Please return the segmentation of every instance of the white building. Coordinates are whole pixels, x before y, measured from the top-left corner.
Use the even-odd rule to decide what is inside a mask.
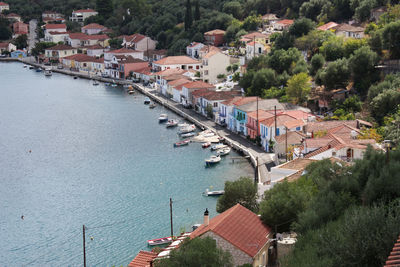
[[[89,56],[99,57],[104,54],[105,50],[106,52],[105,48],[99,45],[94,45],[92,46],[88,46],[81,48],[83,50],[87,52],[85,53]]]
[[[94,35],[99,34],[107,30],[107,27],[104,26],[96,23],[91,23],[87,25],[86,25],[81,28],[81,32],[88,35]]]
[[[162,71],[168,69],[174,69],[193,70],[200,71],[200,65],[201,65],[200,61],[198,61],[187,56],[169,56],[157,61],[153,62],[153,68],[157,70],[158,71]]]
[[[44,32],[45,36],[44,38],[46,42],[55,42],[53,43],[65,42],[68,36],[66,24],[47,24],[44,26],[45,30]]]
[[[5,10],[9,10],[9,4],[8,4],[4,2],[0,2],[0,13],[1,13]]]
[[[105,72],[109,77],[113,77],[112,74],[119,70],[118,69],[118,64],[112,63],[114,56],[130,56],[137,59],[142,59],[143,57],[143,51],[137,51],[132,49],[122,48],[121,49],[113,50],[105,52],[104,55]]]
[[[68,45],[61,44],[45,49],[45,55],[47,58],[59,60],[60,60],[61,63],[61,58],[77,54],[77,49],[70,46]]]
[[[97,12],[92,9],[82,9],[80,10],[75,10],[72,12],[72,16],[69,19],[72,21],[82,23],[88,18],[92,16],[98,15],[98,12]]]
[[[100,45],[104,47],[108,46],[108,42],[110,38],[106,35],[105,34],[93,35],[89,35],[82,33],[69,33],[66,42],[73,47],[80,47],[87,46]]]
[[[16,51],[17,49],[17,47],[13,44],[10,42],[0,42],[0,54],[1,54],[5,51],[9,52]]]
[[[204,44],[196,42],[194,42],[192,43],[186,47],[186,54],[190,57],[196,59],[198,59],[200,55],[200,51],[204,46]]]
[[[181,99],[181,103],[185,105],[190,105],[194,106],[195,102],[194,104],[192,94],[195,90],[204,89],[215,89],[215,86],[204,82],[202,81],[196,81],[189,83],[185,84],[182,86]]]
[[[253,57],[257,57],[261,55],[265,52],[265,47],[263,44],[256,42],[250,42],[246,44],[246,58],[247,60],[251,60]]]

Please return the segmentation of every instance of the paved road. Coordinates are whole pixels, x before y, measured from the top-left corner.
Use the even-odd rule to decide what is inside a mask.
[[[36,33],[37,25],[37,20],[33,19],[29,21],[29,28],[28,45],[28,51],[30,52],[32,48],[34,48],[37,41],[37,31]]]

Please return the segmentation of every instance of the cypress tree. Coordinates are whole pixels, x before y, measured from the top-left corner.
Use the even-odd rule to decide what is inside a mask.
[[[194,17],[195,21],[201,20],[200,19],[201,15],[200,13],[199,0],[198,0],[195,2],[195,6]]]
[[[186,5],[185,23],[185,31],[188,31],[191,27],[193,22],[192,11],[190,0],[187,0]]]

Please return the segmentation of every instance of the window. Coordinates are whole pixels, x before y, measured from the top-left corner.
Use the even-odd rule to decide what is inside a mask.
[[[204,73],[204,75],[208,75],[208,70],[205,70]]]
[[[279,136],[280,132],[280,129],[278,127],[276,130],[276,136]]]
[[[218,107],[218,102],[214,102],[213,105],[214,107]]]
[[[259,50],[258,53],[261,54],[262,52],[262,50],[260,46],[258,49]]]
[[[302,130],[301,129],[301,127],[296,127],[296,131]]]
[[[196,69],[199,69],[199,66],[197,64]]]

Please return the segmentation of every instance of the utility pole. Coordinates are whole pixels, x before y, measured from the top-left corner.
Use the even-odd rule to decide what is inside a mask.
[[[274,113],[275,127],[275,136],[277,136],[277,117],[276,110],[276,106],[274,106]]]
[[[253,59],[255,56],[255,34],[253,37]]]
[[[288,134],[288,130],[286,126],[285,127],[286,132],[285,143],[285,148],[286,162],[288,161],[288,148],[287,144]]]
[[[256,121],[257,125],[256,142],[257,142],[259,134],[259,119],[258,104],[258,95],[257,97],[257,101],[256,112],[257,119]]]
[[[173,224],[172,209],[172,198],[170,198],[170,217],[171,233],[171,239],[173,236]]]
[[[259,168],[258,164],[259,166],[258,161],[258,157],[256,157],[256,163],[255,170],[254,179],[254,183],[257,184],[258,182],[259,177],[258,176],[258,166]]]
[[[83,225],[83,261],[84,267],[86,267],[86,256],[85,241],[85,225]]]

